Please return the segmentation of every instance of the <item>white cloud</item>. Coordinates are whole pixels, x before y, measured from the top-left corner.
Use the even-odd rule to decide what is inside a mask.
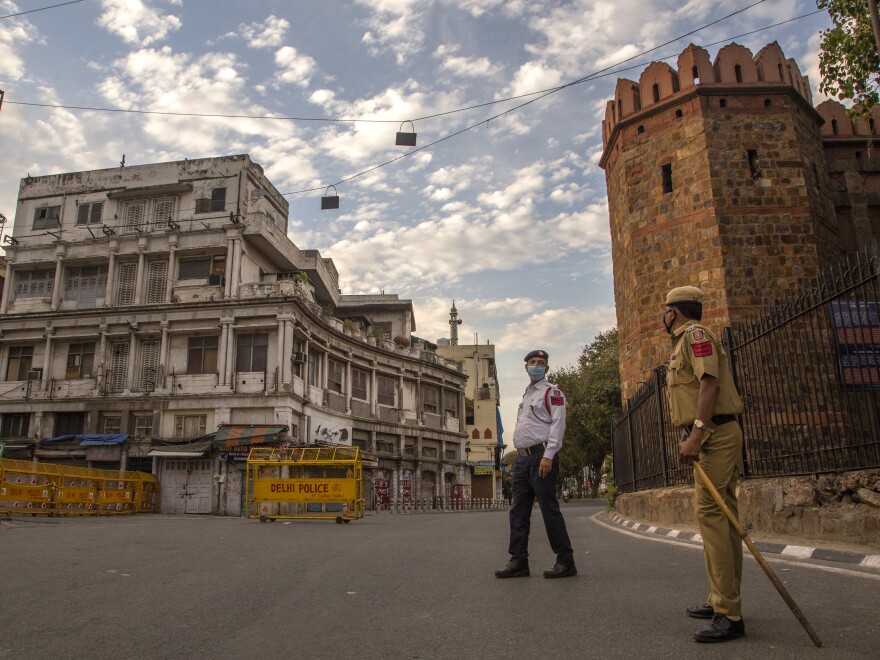
[[[97,20],[99,25],[122,39],[125,43],[146,46],[163,39],[171,32],[181,28],[182,22],[178,17],[172,14],[163,14],[148,5],[142,0],[100,0],[104,11]]]
[[[434,57],[441,60],[440,69],[458,76],[471,77],[488,77],[498,75],[503,69],[500,65],[494,64],[488,57],[467,57],[456,55],[459,49],[457,46],[440,45],[434,52]]]
[[[570,308],[549,309],[538,312],[523,320],[507,324],[497,342],[498,346],[503,346],[505,350],[515,349],[526,350],[535,346],[544,346],[553,357],[555,347],[569,347],[573,344],[586,344],[599,332],[607,331],[616,325],[616,315],[614,306],[597,306],[585,308]]]
[[[275,52],[275,62],[279,69],[278,78],[282,81],[303,87],[307,87],[316,69],[316,63],[314,59],[306,55],[300,54],[293,46],[284,46]]]
[[[374,56],[389,51],[394,53],[397,62],[400,66],[421,49],[424,38],[424,29],[421,23],[423,16],[422,7],[427,4],[426,0],[357,0],[358,4],[373,12],[364,22],[367,29],[361,40]]]
[[[25,74],[25,67],[24,60],[17,50],[21,46],[32,42],[39,36],[36,28],[24,18],[19,17],[0,21],[0,79],[5,78],[9,80],[20,80]],[[15,13],[20,9],[12,2],[1,2],[0,7],[0,13]]]
[[[283,42],[291,23],[285,19],[270,15],[261,23],[239,24],[238,35],[247,42],[248,47],[255,49],[280,46]],[[225,36],[236,36],[235,33],[229,33]]]

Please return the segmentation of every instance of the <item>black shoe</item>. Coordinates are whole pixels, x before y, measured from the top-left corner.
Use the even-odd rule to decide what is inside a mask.
[[[709,627],[694,634],[694,638],[696,642],[705,643],[712,643],[728,641],[745,635],[744,620],[733,621],[726,616],[721,614],[715,614]]]
[[[528,577],[530,573],[528,565],[512,559],[508,563],[503,569],[496,570],[494,575],[498,578]]]
[[[693,618],[702,619],[712,619],[714,615],[714,609],[708,603],[686,608],[687,615]]]
[[[560,578],[573,576],[577,575],[577,570],[574,564],[569,565],[557,563],[550,569],[543,572],[543,576],[546,578]]]

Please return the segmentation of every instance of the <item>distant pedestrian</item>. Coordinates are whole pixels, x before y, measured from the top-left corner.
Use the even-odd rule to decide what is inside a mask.
[[[742,412],[743,405],[734,385],[727,356],[721,343],[713,333],[701,324],[703,292],[692,285],[673,289],[667,295],[663,316],[664,327],[672,336],[673,346],[667,373],[667,391],[673,425],[681,428],[680,459],[689,465],[698,460],[707,477],[719,492],[734,515],[738,515],[736,488],[743,438],[736,416]],[[690,617],[713,620],[709,627],[694,634],[696,642],[722,642],[745,635],[741,611],[742,543],[739,536],[700,478],[695,477],[695,509],[703,544],[710,594],[702,604],[685,609]]]
[[[501,578],[529,576],[528,549],[531,510],[537,498],[550,544],[557,557],[554,567],[543,572],[544,578],[557,578],[573,576],[577,574],[570,541],[556,494],[556,484],[559,468],[558,452],[562,446],[566,417],[566,403],[564,393],[557,387],[547,382],[548,353],[536,349],[525,356],[526,368],[530,381],[519,407],[513,441],[518,455],[513,468],[512,491],[512,505],[509,512],[510,532],[509,554],[511,559],[504,568],[496,571],[495,576]]]

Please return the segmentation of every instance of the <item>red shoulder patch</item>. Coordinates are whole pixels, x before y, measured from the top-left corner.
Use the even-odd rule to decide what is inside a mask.
[[[554,405],[559,406],[564,404],[564,397],[560,396],[552,396],[551,395],[550,400],[551,405]]]
[[[706,357],[712,355],[712,345],[710,341],[704,341],[706,342],[696,343],[692,345],[693,352],[695,357]]]

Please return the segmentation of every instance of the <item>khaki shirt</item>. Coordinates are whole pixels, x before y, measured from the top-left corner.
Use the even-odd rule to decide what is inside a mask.
[[[673,350],[669,360],[666,378],[667,392],[673,425],[681,427],[692,425],[695,419],[700,380],[705,375],[713,376],[719,380],[719,392],[713,415],[729,414],[738,415],[743,411],[742,401],[734,385],[728,359],[721,342],[711,331],[698,323],[694,322],[681,326],[673,331]],[[703,420],[707,425],[711,425],[711,420]]]

